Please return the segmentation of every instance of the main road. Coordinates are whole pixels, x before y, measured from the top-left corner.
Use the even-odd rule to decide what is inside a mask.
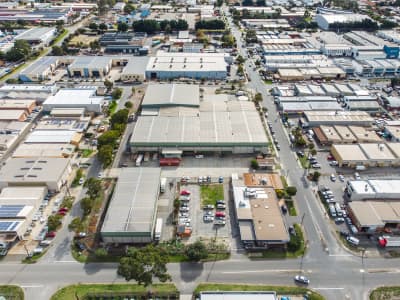
[[[303,272],[311,279],[310,288],[314,289],[330,299],[341,300],[345,299],[360,300],[367,299],[368,290],[379,285],[398,284],[400,266],[397,259],[363,258],[356,256],[342,248],[324,215],[323,210],[313,191],[313,187],[308,184],[305,178],[304,170],[300,168],[291,150],[282,125],[263,81],[246,63],[246,68],[250,78],[249,88],[262,93],[264,101],[264,106],[268,108],[269,116],[282,150],[279,154],[283,170],[288,177],[290,184],[296,186],[298,191],[296,196],[300,215],[304,215],[303,226],[305,227],[308,250],[304,257],[296,259],[272,260],[249,260],[245,255],[233,255],[231,260],[217,262],[169,264],[168,269],[172,277],[182,294],[191,294],[195,286],[201,282],[242,283],[255,283],[277,285],[293,285],[293,275]],[[57,250],[35,265],[26,265],[18,263],[2,263],[0,270],[0,282],[7,284],[16,284],[24,287],[27,299],[47,299],[59,288],[69,284],[83,282],[92,283],[96,282],[101,283],[123,282],[123,279],[116,275],[116,264],[104,263],[81,264],[71,260],[65,260],[69,247],[68,243],[63,245],[58,245]],[[241,33],[228,19],[242,55],[246,55],[240,38]]]

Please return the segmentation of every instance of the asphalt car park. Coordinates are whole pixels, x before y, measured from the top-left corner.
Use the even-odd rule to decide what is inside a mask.
[[[201,194],[201,186],[207,186],[210,182],[207,181],[207,176],[199,176],[195,184],[194,178],[190,178],[191,183],[185,184],[181,184],[180,194],[191,194],[189,195],[180,195],[182,207],[186,207],[179,214],[178,222],[186,223],[186,225],[192,227],[192,233],[187,242],[193,242],[199,239],[223,238],[225,239],[229,237],[230,229],[230,222],[228,194],[228,185],[225,183],[220,183],[221,179],[218,177],[208,179],[212,182],[211,185],[223,185],[224,199],[217,199],[225,202],[220,202],[217,209],[217,202],[215,205],[207,207],[202,203]]]

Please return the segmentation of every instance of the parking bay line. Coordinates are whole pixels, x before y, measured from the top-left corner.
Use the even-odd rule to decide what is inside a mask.
[[[235,274],[252,273],[297,273],[300,271],[297,269],[283,269],[279,270],[273,269],[275,270],[270,270],[266,269],[268,270],[257,270],[239,271],[230,271],[220,272],[223,274]]]
[[[344,290],[344,287],[321,287],[319,288],[312,288],[315,290]]]

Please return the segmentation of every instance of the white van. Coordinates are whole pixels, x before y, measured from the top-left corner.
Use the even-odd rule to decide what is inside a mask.
[[[360,240],[352,236],[348,236],[346,239],[349,243],[355,246],[358,246],[360,241],[358,241]]]

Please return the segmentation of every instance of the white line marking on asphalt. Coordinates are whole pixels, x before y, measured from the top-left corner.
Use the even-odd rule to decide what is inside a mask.
[[[71,260],[62,260],[58,261],[54,261],[54,263],[77,263],[77,261]]]
[[[348,254],[329,254],[330,257],[351,257],[354,255]]]
[[[319,288],[312,288],[315,290],[344,290],[344,288],[342,287],[323,287]]]
[[[39,288],[44,287],[44,285],[21,285],[22,288]]]
[[[287,272],[294,273],[292,272],[297,273],[298,271],[298,269],[283,269],[281,270],[257,270],[239,271],[231,271],[221,272],[224,274],[235,274],[252,273],[282,273]]]

